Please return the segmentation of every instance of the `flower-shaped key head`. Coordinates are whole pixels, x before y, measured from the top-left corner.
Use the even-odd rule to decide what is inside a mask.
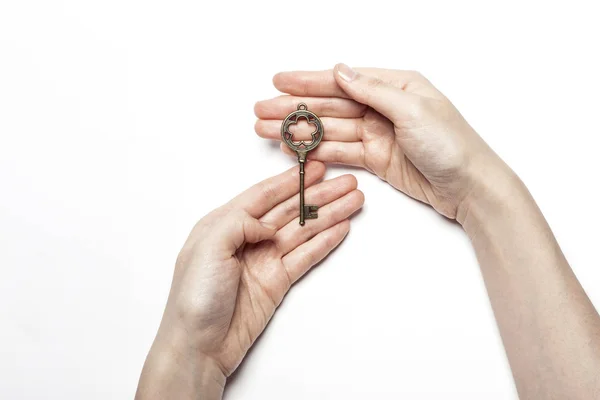
[[[307,152],[315,148],[319,144],[323,137],[324,131],[322,123],[320,119],[313,112],[309,111],[306,104],[300,103],[297,108],[297,110],[289,114],[282,123],[281,130],[281,136],[284,143],[298,154],[299,161],[304,162]],[[306,141],[302,140],[298,141],[293,141],[293,134],[290,130],[290,127],[298,123],[300,119],[305,119],[309,125],[314,125],[315,129],[311,134],[311,141]]]

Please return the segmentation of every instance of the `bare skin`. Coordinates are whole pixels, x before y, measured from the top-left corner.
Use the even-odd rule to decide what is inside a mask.
[[[320,161],[353,165],[366,168],[405,194],[429,204],[440,213],[459,222],[470,238],[475,249],[519,394],[521,399],[591,399],[600,397],[600,318],[574,275],[542,214],[524,185],[512,170],[497,156],[468,124],[452,104],[422,76],[416,72],[364,68],[353,70],[340,63],[333,71],[279,73],[273,80],[276,88],[288,95],[256,103],[255,112],[259,119],[256,125],[257,135],[270,139],[279,139],[274,128],[297,101],[303,101],[324,118],[325,132],[324,142],[309,156]]]
[[[318,148],[308,154],[307,183],[312,185],[324,173],[323,165],[317,161],[364,167],[405,194],[431,205],[439,213],[460,222],[475,249],[517,387],[521,399],[591,399],[600,396],[600,318],[575,277],[537,205],[519,178],[489,147],[442,94],[417,72],[368,68],[353,70],[340,63],[332,71],[284,72],[274,76],[274,85],[286,95],[256,103],[256,132],[262,137],[278,141],[281,122],[301,101],[310,105],[310,110],[322,117],[326,135]],[[159,332],[146,361],[138,388],[137,399],[220,399],[227,376],[235,370],[258,335],[262,332],[290,285],[341,242],[349,229],[348,217],[365,201],[351,175],[311,186],[307,191],[307,201],[322,206],[317,224],[304,233],[297,223],[297,177],[290,171],[254,187],[198,222],[181,253],[175,269],[172,289]]]
[[[237,368],[248,350],[263,330],[292,284],[323,258],[344,239],[349,230],[349,217],[363,205],[364,197],[352,175],[347,175],[319,183],[326,169],[322,163],[312,161],[306,165],[306,200],[319,206],[319,218],[301,228],[298,223],[298,167],[256,185],[205,217],[197,223],[180,253],[175,268],[171,291],[158,333],[145,363],[135,399],[220,399],[228,376]]]

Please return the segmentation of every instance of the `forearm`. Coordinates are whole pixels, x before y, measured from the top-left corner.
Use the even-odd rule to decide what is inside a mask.
[[[178,335],[174,332],[168,332],[161,327],[144,365],[140,379],[135,399],[142,400],[180,399],[185,400],[217,400],[222,398],[226,378],[213,360],[195,351],[193,347],[188,344],[188,339],[185,334]]]
[[[486,168],[468,199],[461,208],[458,218],[473,243],[519,393],[522,399],[595,399],[600,390],[600,318],[570,268],[542,214],[525,186],[502,162],[498,161],[496,166]]]

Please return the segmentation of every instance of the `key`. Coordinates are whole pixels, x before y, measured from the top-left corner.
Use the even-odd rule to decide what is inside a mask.
[[[314,219],[318,218],[318,206],[314,205],[306,205],[304,195],[304,167],[306,160],[307,153],[317,147],[323,137],[324,131],[322,123],[316,114],[308,110],[306,103],[301,103],[297,106],[297,110],[289,114],[284,120],[281,127],[281,136],[284,143],[290,148],[297,153],[299,165],[300,187],[300,215],[299,224],[304,227],[306,219]],[[311,141],[308,142],[303,140],[297,141],[293,141],[293,135],[290,131],[290,127],[298,123],[303,117],[309,125],[314,125],[315,129],[311,134]]]

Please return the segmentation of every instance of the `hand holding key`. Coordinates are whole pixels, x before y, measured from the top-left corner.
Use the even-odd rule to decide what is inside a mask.
[[[234,371],[255,339],[259,336],[292,284],[323,258],[343,240],[349,229],[349,217],[363,205],[364,196],[357,188],[357,181],[351,174],[318,183],[326,169],[320,161],[305,162],[306,198],[312,203],[321,206],[321,218],[304,227],[298,226],[298,168],[293,168],[254,186],[200,220],[192,231],[177,260],[170,294],[159,332],[146,362],[140,383],[139,398],[145,398],[144,394],[152,394],[162,398],[192,398],[195,389],[202,388],[203,398],[211,398],[211,394],[221,390],[226,377]],[[170,389],[178,393],[168,392],[167,382],[181,382]]]
[[[296,152],[298,159],[300,170],[300,183],[299,187],[300,193],[300,215],[299,224],[303,227],[305,223],[305,219],[314,219],[318,218],[318,206],[312,205],[305,205],[304,186],[304,165],[306,161],[307,153],[317,147],[323,137],[324,132],[321,120],[313,113],[309,111],[305,103],[300,103],[295,111],[289,114],[284,120],[281,126],[281,136],[282,140],[291,150]],[[291,125],[297,124],[300,118],[305,118],[308,123],[314,125],[315,129],[311,136],[311,141],[307,143],[303,140],[297,141],[293,141],[293,134],[290,130]]]
[[[450,218],[456,218],[460,205],[468,203],[465,199],[479,189],[473,190],[473,181],[480,181],[479,176],[503,163],[469,125],[451,102],[418,72],[370,68],[351,69],[341,63],[334,70],[283,72],[273,78],[274,87],[287,95],[256,103],[255,110],[258,120],[255,128],[258,135],[265,138],[281,140],[279,129],[282,120],[297,103],[306,102],[321,119],[326,133],[319,147],[310,152],[307,158],[326,162],[346,164],[365,168],[408,195],[431,205],[440,213]],[[293,154],[283,144],[282,149],[289,154]]]

